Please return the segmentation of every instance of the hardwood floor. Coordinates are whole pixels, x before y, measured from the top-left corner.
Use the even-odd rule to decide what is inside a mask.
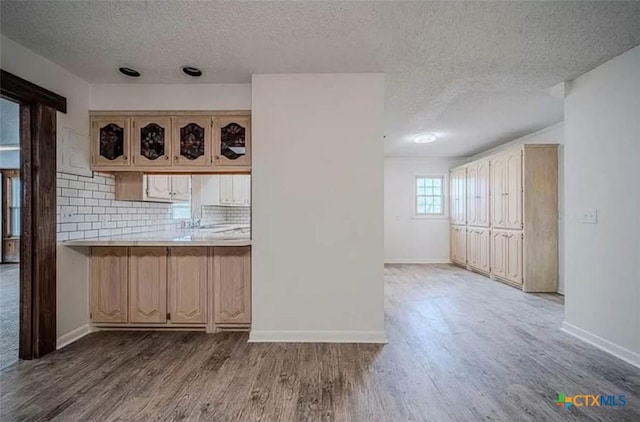
[[[1,373],[0,417],[3,421],[26,420],[93,421],[165,421],[188,420],[219,421],[557,421],[640,421],[640,370],[559,331],[563,309],[560,295],[532,295],[449,265],[390,265],[385,268],[388,345],[344,344],[247,344],[247,334],[104,332],[92,334],[62,350],[38,360],[13,365]],[[568,395],[583,394],[626,395],[627,405],[622,408],[594,407],[571,407],[566,411],[554,404],[558,391]]]
[[[20,303],[19,292],[19,264],[5,264],[0,264],[0,370],[18,361],[19,333],[19,307]]]

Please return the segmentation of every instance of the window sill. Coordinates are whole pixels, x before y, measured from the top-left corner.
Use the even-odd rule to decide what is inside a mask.
[[[414,214],[411,219],[422,220],[449,220],[449,217],[445,215],[418,215]]]

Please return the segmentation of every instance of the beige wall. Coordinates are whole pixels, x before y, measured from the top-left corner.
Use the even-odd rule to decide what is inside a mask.
[[[386,340],[384,325],[383,260],[383,96],[384,76],[379,74],[280,74],[276,75],[253,75],[252,84],[253,171],[252,202],[252,283],[253,313],[251,341],[381,342]]]

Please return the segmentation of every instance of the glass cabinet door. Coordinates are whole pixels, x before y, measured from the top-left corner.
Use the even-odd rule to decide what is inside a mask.
[[[221,116],[216,118],[216,128],[214,154],[214,164],[220,166],[249,166],[251,163],[251,147],[250,116]]]
[[[105,167],[121,167],[130,165],[129,150],[130,145],[129,118],[114,117],[116,118],[101,117],[92,119],[92,161],[94,165]]]
[[[137,166],[150,166],[148,167],[170,166],[171,148],[170,140],[171,130],[171,118],[160,116],[144,117],[132,118],[133,144],[133,164]]]
[[[181,116],[174,118],[173,166],[199,167],[210,166],[212,153],[211,128],[212,124],[211,117],[201,116]]]

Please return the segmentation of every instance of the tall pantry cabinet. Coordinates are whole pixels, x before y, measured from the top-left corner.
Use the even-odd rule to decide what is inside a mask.
[[[526,145],[506,150],[451,170],[451,261],[466,268],[483,274],[528,292],[556,292],[558,282],[558,211],[557,196],[558,156],[557,145],[545,144],[541,145]],[[466,178],[466,219],[463,225],[455,203],[459,188],[459,178],[464,174]],[[466,254],[460,252],[464,247]]]

